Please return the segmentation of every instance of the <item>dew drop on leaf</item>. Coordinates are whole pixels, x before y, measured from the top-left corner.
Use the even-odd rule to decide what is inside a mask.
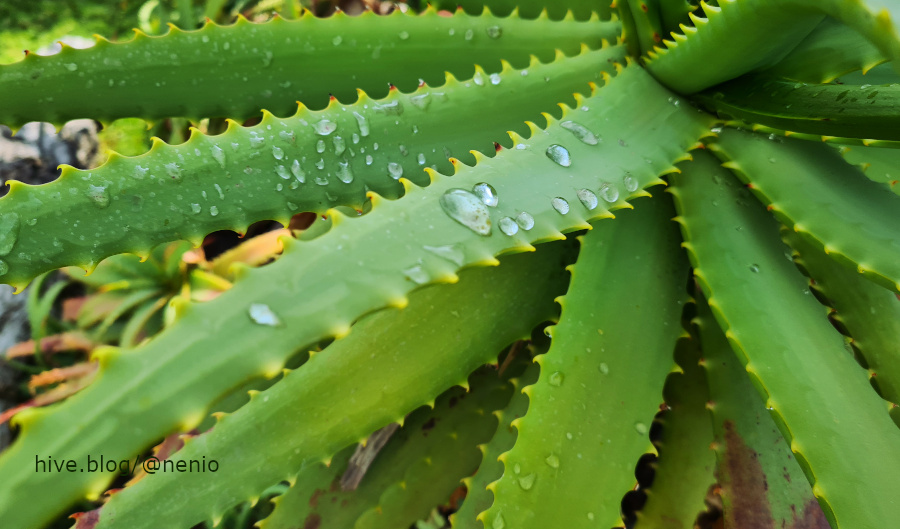
[[[163,165],[166,171],[170,178],[177,182],[180,182],[182,177],[182,169],[174,162]]]
[[[639,185],[638,181],[634,177],[627,173],[623,180],[624,186],[626,190],[630,193],[635,191],[638,189]]]
[[[599,367],[599,371],[606,376],[609,372],[609,366],[605,363],[600,363]]]
[[[648,428],[645,424],[641,422],[637,422],[636,424],[635,422],[634,428],[637,433],[641,435],[646,435],[648,432]]]
[[[214,216],[213,217],[218,215],[218,210],[217,206],[213,205],[214,206],[211,206],[209,210],[210,216]]]
[[[302,169],[298,160],[295,159],[292,163],[291,168],[291,172],[294,176],[299,182],[304,183],[305,181],[305,173]]]
[[[425,93],[410,97],[410,102],[415,106],[423,110],[427,109],[431,102],[431,98],[429,93]]]
[[[499,228],[504,234],[508,236],[512,236],[519,232],[519,228],[518,224],[511,218],[509,217],[502,217],[498,223]]]
[[[580,201],[586,209],[591,210],[595,209],[598,205],[598,199],[596,195],[591,191],[587,189],[581,189],[577,191],[577,196]]]
[[[399,164],[395,162],[391,162],[387,165],[389,175],[394,179],[397,180],[402,177],[403,173],[403,167]]]
[[[366,155],[365,162],[367,166],[373,165],[372,164],[374,160],[372,156],[370,155]]]
[[[87,190],[86,195],[96,207],[103,209],[109,205],[110,201],[109,195],[105,186],[101,186],[89,185]]]
[[[254,303],[249,306],[248,312],[251,320],[260,325],[275,327],[282,324],[278,316],[272,311],[268,305],[259,303]]]
[[[499,85],[502,79],[500,75],[498,73],[494,73],[489,76],[492,85]]]
[[[570,208],[568,201],[561,197],[556,197],[551,200],[551,204],[554,209],[559,213],[564,215],[569,212]]]
[[[334,136],[333,143],[336,155],[340,155],[346,150],[345,142],[341,136]]]
[[[499,39],[502,35],[502,28],[499,26],[491,26],[486,28],[486,32],[489,37],[493,39]]]
[[[608,202],[613,203],[617,201],[619,197],[619,191],[617,187],[610,183],[604,182],[599,188],[599,192],[601,196],[604,200]]]
[[[546,153],[550,159],[561,166],[567,167],[571,166],[571,157],[569,151],[564,147],[558,144],[553,144],[548,147]]]
[[[273,154],[273,157],[277,160],[282,160],[284,156],[284,152],[281,148],[277,146],[273,146],[272,150]]]
[[[490,215],[487,207],[479,197],[464,189],[455,188],[447,191],[442,195],[439,201],[440,206],[448,216],[460,224],[480,235],[489,236],[492,230]]]
[[[492,522],[492,529],[505,529],[505,522],[500,512],[498,512],[494,518]]]
[[[9,270],[9,266],[5,261],[1,260],[0,261],[0,276],[5,275]]]
[[[415,283],[419,285],[427,283],[430,279],[428,274],[421,265],[416,265],[403,270],[404,275],[409,279]]]
[[[518,482],[521,488],[526,491],[530,490],[533,486],[536,476],[534,473],[532,473],[525,476],[518,478]]]
[[[521,212],[515,219],[519,227],[526,231],[531,230],[534,226],[535,222],[533,216],[526,212]]]
[[[465,257],[463,247],[457,243],[452,245],[434,246],[424,246],[423,248],[427,251],[437,256],[447,260],[459,266],[463,265],[465,261]]]
[[[399,34],[399,38],[402,40],[407,40],[409,37],[409,33],[406,31],[401,31]]]
[[[211,152],[212,156],[221,168],[225,168],[226,160],[225,154],[222,148],[217,145],[212,145]]]
[[[265,138],[261,136],[255,131],[250,131],[250,143],[251,147],[256,148],[261,147],[265,142]]]
[[[194,214],[199,214],[202,210],[200,204],[194,203],[191,204],[191,209]]]
[[[590,145],[597,145],[599,142],[599,138],[592,132],[584,126],[574,121],[569,120],[559,123],[563,128],[569,131],[578,139],[584,143]]]
[[[20,226],[20,218],[18,214],[13,212],[0,215],[0,255],[7,255],[14,247],[18,238]]]
[[[490,184],[483,182],[476,184],[473,188],[474,194],[480,198],[484,204],[490,207],[496,207],[499,202],[499,197],[495,189]]]
[[[555,468],[559,468],[559,463],[560,465],[559,459],[556,455],[552,454],[550,454],[545,460],[546,464],[552,468],[557,469]]]
[[[316,151],[319,153],[323,153],[325,150],[326,146],[324,140],[318,140],[316,146]]]
[[[752,264],[749,268],[751,272],[756,273],[758,273],[760,269],[759,265],[757,264]]]
[[[149,171],[149,168],[146,168],[139,165],[138,164],[135,168],[135,172],[133,174],[133,178],[140,180],[141,179],[145,178],[145,177]]]
[[[276,172],[279,177],[286,180],[290,179],[290,175],[287,169],[282,165],[278,165],[276,168]]]
[[[550,375],[548,379],[548,383],[553,386],[560,387],[563,381],[564,376],[561,372],[557,371]]]
[[[327,119],[322,119],[314,125],[315,132],[319,135],[324,136],[329,135],[336,130],[337,124]],[[367,134],[366,132],[361,135],[366,136]]]
[[[353,181],[354,177],[353,173],[350,167],[348,162],[340,162],[337,172],[338,179],[345,183],[350,183]]]
[[[359,132],[362,137],[367,137],[370,131],[369,124],[367,118],[357,112],[352,112],[357,122],[359,128]]]

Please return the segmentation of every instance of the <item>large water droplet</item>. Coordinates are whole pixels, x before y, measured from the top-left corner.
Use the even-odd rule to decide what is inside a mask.
[[[302,169],[299,161],[295,159],[292,163],[291,168],[291,172],[294,176],[299,182],[304,183],[306,175]]]
[[[180,182],[182,178],[182,169],[174,162],[163,165],[166,171],[170,178],[177,182]]]
[[[325,150],[326,146],[324,140],[318,140],[316,146],[316,151],[319,153],[323,153]]]
[[[597,145],[599,142],[599,138],[592,132],[584,126],[576,122],[569,120],[561,122],[560,126],[568,130],[577,138],[586,144],[591,145]]]
[[[274,327],[280,326],[282,323],[278,316],[272,311],[268,305],[259,303],[254,303],[249,306],[248,312],[251,319],[257,324]]]
[[[426,251],[452,262],[458,266],[462,266],[465,261],[465,257],[463,247],[459,244],[452,244],[454,245],[434,246],[425,246],[423,247]]]
[[[489,37],[493,39],[499,39],[502,35],[502,28],[499,26],[491,26],[486,28],[486,32]]]
[[[521,488],[526,491],[530,490],[533,487],[536,476],[534,473],[532,473],[525,476],[518,478],[518,482]]]
[[[426,157],[425,157],[424,153],[419,153],[417,157],[417,162],[418,160],[419,165],[425,165],[426,161]]]
[[[315,182],[317,185],[324,186],[328,185],[329,182],[327,176],[323,174],[320,174],[315,177]]]
[[[428,274],[421,265],[416,265],[403,270],[404,275],[409,279],[415,283],[420,285],[428,282],[430,278]]]
[[[348,162],[340,162],[338,167],[337,174],[338,179],[345,183],[350,183],[353,181],[354,177],[352,170],[350,167]]]
[[[97,208],[106,208],[110,202],[110,198],[105,186],[101,186],[89,185],[87,190],[86,195]]]
[[[473,77],[473,79],[474,83],[478,86],[482,86],[484,85],[484,81],[483,76],[480,71],[479,73],[477,70]]]
[[[587,189],[581,189],[577,191],[577,196],[580,201],[588,210],[592,210],[597,207],[599,202],[597,196],[591,191]]]
[[[641,435],[646,435],[648,432],[648,428],[645,424],[641,422],[638,422],[634,424],[634,428],[637,433]]]
[[[505,522],[500,512],[498,512],[494,518],[492,522],[492,529],[505,529]]]
[[[365,162],[366,165],[369,166],[374,162],[374,158],[370,155],[366,155]]]
[[[250,131],[250,144],[252,148],[258,148],[262,146],[265,142],[265,138],[259,135],[259,133],[255,131]]]
[[[564,377],[563,373],[556,371],[549,376],[548,381],[550,385],[559,387],[562,384]]]
[[[291,178],[291,176],[287,169],[282,165],[278,165],[276,168],[276,172],[279,177],[286,180]]]
[[[486,205],[490,207],[496,207],[499,202],[499,197],[495,189],[488,183],[481,182],[473,186],[473,191],[482,201]]]
[[[638,189],[639,185],[638,181],[634,177],[629,174],[626,174],[623,180],[624,188],[630,193],[635,191]]]
[[[336,155],[341,155],[345,151],[346,147],[345,140],[340,136],[335,135],[333,139],[333,143]]]
[[[559,466],[560,462],[558,457],[554,454],[550,454],[545,460],[546,464],[551,467],[555,469],[560,467]]]
[[[209,210],[210,216],[214,216],[213,217],[218,215],[218,210],[217,206],[213,205],[214,206],[210,206]]]
[[[609,372],[609,366],[605,363],[600,363],[599,366],[599,370],[602,374],[607,375]]]
[[[431,102],[431,98],[429,93],[425,93],[410,97],[410,102],[415,106],[423,110],[427,109]]]
[[[515,219],[519,227],[526,231],[531,230],[534,226],[535,222],[533,216],[526,212],[521,212]]]
[[[15,245],[18,238],[20,226],[20,216],[16,213],[11,212],[0,215],[0,256],[5,256],[12,250]]]
[[[223,149],[217,145],[212,145],[211,152],[213,157],[220,166],[221,168],[225,168],[226,160],[225,154]]]
[[[519,232],[519,227],[515,220],[509,217],[502,217],[498,223],[500,229],[505,235],[512,236]]]
[[[491,234],[492,229],[490,215],[487,207],[479,197],[466,190],[457,188],[446,191],[439,200],[440,206],[449,217],[480,235],[487,236]]]
[[[202,207],[198,204],[196,203],[192,203],[191,205],[191,209],[194,214],[198,214],[202,211]]]
[[[501,76],[497,73],[494,73],[489,76],[492,85],[499,85],[502,80]]]
[[[390,162],[387,167],[390,177],[396,180],[402,177],[403,173],[403,167],[399,164],[394,162]]]
[[[322,119],[314,125],[315,131],[318,135],[325,136],[329,135],[336,130],[337,124],[326,119]],[[364,137],[367,134],[363,134]]]
[[[619,191],[617,187],[610,183],[604,182],[599,188],[599,192],[601,197],[606,201],[612,203],[616,202],[619,197]]]
[[[564,215],[569,212],[570,208],[568,201],[561,197],[556,197],[551,200],[551,204],[554,209],[559,213]]]
[[[357,112],[353,112],[354,117],[357,121],[361,137],[367,137],[370,131],[369,124],[367,118]]]
[[[547,156],[552,160],[563,167],[567,167],[571,166],[571,157],[569,151],[564,147],[557,144],[553,144],[548,147],[546,151]]]
[[[273,146],[272,148],[273,156],[276,160],[282,160],[284,156],[284,152],[281,148],[277,146]]]

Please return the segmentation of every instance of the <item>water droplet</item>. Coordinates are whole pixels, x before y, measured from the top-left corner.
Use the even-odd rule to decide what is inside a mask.
[[[18,214],[13,212],[0,215],[0,255],[7,255],[13,248],[18,238],[20,226],[20,218]]]
[[[272,150],[273,154],[273,157],[277,160],[282,160],[284,156],[284,152],[281,148],[277,146],[273,146]]]
[[[180,182],[182,177],[182,169],[174,162],[163,165],[166,171],[170,178],[177,182]]]
[[[360,140],[360,138],[359,134],[354,132],[351,136],[351,140],[353,144],[358,144]]]
[[[291,130],[283,130],[279,132],[279,135],[283,140],[288,141],[293,141],[294,137],[294,132]]]
[[[350,183],[353,181],[354,177],[352,170],[350,167],[348,162],[340,162],[338,167],[337,174],[338,179],[345,183]]]
[[[545,460],[546,464],[552,468],[557,469],[555,468],[559,468],[559,463],[560,465],[559,459],[556,455],[552,454],[550,454]]]
[[[5,275],[9,270],[9,266],[5,261],[1,260],[0,261],[0,276]]]
[[[373,165],[372,164],[374,160],[372,156],[370,155],[366,155],[365,162],[367,166]]]
[[[487,207],[480,198],[468,191],[456,188],[446,191],[439,200],[440,205],[446,214],[452,219],[480,235],[489,236],[492,230],[490,215]]]
[[[452,244],[454,245],[434,246],[424,246],[423,248],[427,251],[437,256],[452,262],[458,266],[462,266],[465,261],[465,256],[463,248],[460,244]]]
[[[480,71],[476,71],[476,72],[473,77],[473,79],[474,83],[478,86],[483,86],[484,84],[484,80],[482,75]]]
[[[217,206],[213,205],[214,206],[210,206],[209,210],[210,216],[214,216],[213,217],[218,215],[218,210]]]
[[[402,177],[403,173],[403,167],[399,164],[394,162],[390,162],[387,167],[388,168],[388,172],[391,178],[397,180]]]
[[[406,31],[401,31],[399,34],[399,38],[402,40],[407,40],[409,37],[409,33]]]
[[[315,164],[315,165],[319,170],[323,170],[325,165],[324,159],[322,159],[320,158]]]
[[[225,168],[226,160],[225,154],[223,149],[217,145],[212,145],[211,152],[212,156],[215,160],[220,166],[221,168]]]
[[[521,477],[517,480],[521,488],[526,491],[530,490],[533,486],[536,476],[534,473],[532,473],[525,476]]]
[[[145,178],[145,177],[149,171],[149,168],[146,168],[139,165],[138,164],[135,168],[135,172],[133,174],[133,178],[140,180],[141,179]]]
[[[431,98],[429,93],[425,93],[410,97],[410,102],[415,106],[423,110],[427,109],[431,102]]]
[[[591,521],[592,521],[596,518],[595,517],[594,513],[590,512],[587,513],[587,518]]]
[[[256,148],[261,147],[265,142],[265,138],[261,136],[255,131],[250,131],[250,143],[251,147]]]
[[[333,45],[337,46],[341,44],[342,42],[342,38],[340,35],[336,35],[332,40]]]
[[[276,168],[276,172],[278,176],[286,180],[291,178],[290,174],[287,169],[282,165],[278,165]]]
[[[564,147],[554,143],[547,148],[546,154],[551,160],[564,167],[569,167],[571,164],[571,159],[569,151]]]
[[[501,231],[506,235],[511,236],[515,235],[519,231],[519,227],[517,223],[512,218],[508,217],[502,217],[499,222],[498,225]]]
[[[719,134],[723,131],[723,127],[719,126],[718,126],[710,128],[710,131],[715,134]]]
[[[472,29],[468,29],[465,33],[464,38],[468,41],[472,40],[474,36],[474,32]]]
[[[584,126],[576,122],[569,120],[563,121],[560,125],[567,130],[568,130],[577,138],[586,144],[591,145],[597,145],[599,142],[599,138],[592,132]]]
[[[387,115],[401,115],[403,112],[403,107],[399,101],[395,100],[387,103],[375,104],[374,109],[377,112],[383,113]]]
[[[421,265],[416,265],[403,270],[404,275],[409,279],[417,284],[421,285],[427,283],[430,278],[428,274]]]
[[[610,183],[604,182],[599,188],[599,192],[601,197],[606,201],[612,203],[616,202],[619,197],[619,191],[617,187]]]
[[[757,264],[752,264],[749,268],[751,272],[756,273],[758,273],[760,269],[759,265]]]
[[[86,195],[97,208],[106,208],[110,202],[110,198],[105,186],[101,186],[89,185],[87,190]]]
[[[417,162],[418,160],[419,165],[425,165],[426,161],[426,159],[424,153],[419,153],[417,157]]]
[[[248,312],[251,319],[257,324],[274,327],[280,326],[282,323],[278,316],[272,311],[268,305],[259,303],[254,303],[249,306]]]
[[[346,150],[345,142],[341,136],[336,135],[333,139],[333,143],[336,155],[340,155]]]
[[[502,28],[498,26],[491,26],[486,28],[486,32],[489,37],[493,39],[499,39],[502,35]]]
[[[573,438],[573,436],[571,432],[567,432],[566,435],[566,437],[568,440],[572,440]]]
[[[559,387],[562,383],[564,378],[564,374],[558,371],[551,374],[548,379],[548,383],[553,386]]]
[[[638,181],[633,177],[629,174],[626,174],[623,180],[624,186],[626,190],[630,193],[635,191],[638,189],[639,185]]]
[[[638,422],[634,424],[634,428],[637,433],[641,435],[646,435],[648,432],[648,428],[645,424],[641,422]]]
[[[201,208],[200,204],[192,203],[191,205],[191,209],[194,214],[199,214],[202,210],[202,206]]]
[[[476,184],[473,188],[474,194],[480,198],[484,204],[490,207],[496,207],[499,202],[499,197],[495,189],[488,183],[481,182]]]
[[[324,140],[321,139],[317,141],[316,147],[316,151],[319,153],[323,153],[325,150],[326,146]]]
[[[515,220],[519,227],[526,231],[531,230],[534,226],[535,222],[533,216],[526,212],[521,212],[516,218]]]
[[[329,181],[326,175],[320,175],[322,174],[315,176],[315,182],[317,185],[324,186],[328,185]]]
[[[500,75],[498,73],[494,73],[489,76],[492,85],[499,85],[502,79]]]
[[[369,124],[367,118],[357,112],[353,112],[354,117],[357,121],[361,137],[367,137],[370,131]]]
[[[326,119],[322,119],[314,125],[315,132],[319,135],[324,136],[329,135],[336,130],[337,124]],[[363,132],[363,136],[366,136],[367,134]]]
[[[551,204],[554,209],[559,213],[564,215],[569,212],[570,208],[568,201],[561,197],[556,197],[551,200]]]
[[[609,366],[605,363],[600,363],[599,367],[599,371],[606,376],[609,372]]]
[[[294,176],[300,183],[304,183],[306,176],[300,165],[299,161],[295,159],[292,163],[291,168],[291,172]]]
[[[596,195],[591,191],[587,189],[581,189],[577,191],[577,196],[583,206],[589,210],[595,209],[598,205],[598,199]]]
[[[70,71],[73,71],[71,72],[77,71],[78,68],[77,64],[73,63],[68,63],[64,66]]]

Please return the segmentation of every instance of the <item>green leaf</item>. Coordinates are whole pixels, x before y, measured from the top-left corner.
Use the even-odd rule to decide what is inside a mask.
[[[526,415],[529,404],[529,397],[521,390],[537,381],[540,369],[537,363],[531,363],[521,378],[512,380],[514,387],[514,393],[507,407],[496,413],[500,422],[494,435],[488,443],[480,447],[483,453],[482,461],[474,475],[463,480],[467,490],[466,496],[458,511],[450,516],[452,527],[458,529],[483,529],[484,525],[477,518],[478,514],[490,508],[493,501],[493,493],[486,489],[489,484],[499,479],[503,475],[504,465],[498,458],[514,446],[518,434],[512,422]]]
[[[424,289],[411,295],[408,308],[376,312],[357,323],[347,337],[337,341],[231,415],[223,417],[210,432],[188,442],[174,460],[215,459],[221,463],[217,473],[159,474],[148,476],[117,494],[100,510],[97,528],[126,526],[131,528],[188,527],[207,518],[215,520],[235,503],[256,498],[266,487],[283,480],[291,480],[304,466],[326,460],[347,444],[364,439],[370,432],[398,420],[454,384],[465,386],[467,374],[482,364],[494,361],[501,347],[530,333],[531,328],[552,315],[551,297],[563,287],[565,278],[556,273],[564,248],[554,244],[534,254],[511,256],[498,268],[477,268],[462,273],[458,284]],[[531,289],[519,288],[524,280],[534,281]],[[477,451],[473,451],[472,470],[477,463]],[[454,487],[460,476],[451,479]],[[512,322],[510,312],[518,315]]]
[[[795,257],[798,263],[814,281],[813,288],[822,293],[829,306],[837,312],[832,317],[851,339],[850,344],[863,358],[870,372],[871,381],[883,398],[895,403],[900,403],[900,357],[897,353],[897,346],[900,342],[900,300],[895,294],[868,281],[829,258],[822,250],[797,234],[784,230],[786,240],[797,253]]]
[[[698,364],[701,358],[697,341],[690,337],[682,337],[676,345],[675,358],[681,371],[669,375],[665,383],[664,396],[668,408],[661,418],[662,428],[661,437],[657,445],[659,457],[655,465],[655,473],[652,484],[646,491],[647,501],[637,514],[635,529],[692,529],[699,514],[707,510],[704,500],[710,487],[716,482],[715,472],[716,466],[715,454],[710,448],[713,438],[712,425],[709,412],[706,407],[709,398],[705,370]]]
[[[824,18],[819,12],[798,8],[779,0],[725,0],[717,7],[704,2],[701,7],[706,18],[690,14],[694,26],[683,26],[684,34],[672,34],[674,40],[664,39],[665,49],[659,46],[648,52],[647,69],[668,88],[684,94],[695,93],[746,73],[776,64],[806,37]]]
[[[718,482],[724,506],[725,527],[801,527],[829,529],[829,525],[785,439],[766,410],[766,405],[757,393],[714,319],[705,301],[698,302],[697,324],[709,386],[709,397],[715,433],[714,447],[718,463]]]
[[[492,372],[477,372],[471,377],[469,394],[457,386],[437,398],[434,409],[419,409],[408,417],[375,458],[356,490],[342,490],[339,483],[355,448],[344,450],[334,457],[326,470],[323,465],[313,464],[305,466],[288,492],[275,500],[276,507],[272,514],[260,524],[261,529],[294,529],[300,523],[317,525],[319,529],[354,527],[361,529],[376,519],[380,527],[406,527],[426,516],[434,506],[444,501],[458,485],[460,479],[475,470],[480,453],[474,446],[488,439],[498,424],[491,412],[506,405],[512,394],[512,387]]]
[[[628,0],[627,7],[631,12],[640,46],[641,51],[645,53],[651,50],[662,41],[662,24],[660,12],[660,0]]]
[[[572,56],[583,43],[598,49],[604,39],[613,40],[620,30],[618,22],[528,20],[459,14],[445,18],[432,9],[420,15],[397,12],[381,17],[369,11],[353,18],[342,13],[320,20],[308,13],[296,21],[279,18],[263,24],[253,24],[241,18],[231,27],[208,24],[198,31],[185,31],[174,28],[165,36],[153,38],[139,32],[131,42],[113,43],[99,38],[95,47],[85,50],[66,48],[58,54],[46,57],[30,54],[21,62],[0,67],[0,90],[4,97],[0,122],[16,128],[26,121],[49,121],[57,123],[88,116],[105,122],[124,117],[141,117],[152,120],[174,115],[195,119],[218,116],[242,119],[257,116],[262,107],[280,116],[294,111],[297,98],[312,109],[324,108],[332,95],[344,103],[356,100],[358,87],[377,99],[387,96],[389,82],[404,92],[412,92],[422,79],[433,86],[443,82],[445,70],[460,78],[472,77],[476,63],[493,73],[501,71],[501,58],[519,67],[527,66],[531,53],[548,63],[557,48]]]
[[[888,405],[870,387],[865,373],[844,348],[842,336],[827,321],[824,308],[808,293],[807,282],[786,255],[778,234],[778,225],[730,173],[719,167],[713,157],[699,152],[692,163],[682,165],[683,173],[671,177],[671,191],[675,197],[687,249],[698,280],[716,318],[800,464],[832,527],[877,527],[884,521],[900,517],[900,504],[892,500],[891,491],[900,467],[896,447],[900,445],[900,432],[887,413]]]
[[[573,18],[577,20],[587,20],[596,12],[602,20],[609,20],[613,14],[610,6],[611,0],[455,0],[438,0],[431,3],[437,8],[453,11],[460,7],[471,15],[481,15],[486,8],[493,14],[503,17],[515,13],[523,18],[532,19],[541,16],[546,16],[554,20]]]
[[[609,208],[625,207],[628,199],[647,195],[641,188],[657,183],[710,128],[709,118],[679,104],[640,67],[626,68],[576,110],[565,108],[561,124],[553,120],[545,132],[536,128],[529,141],[513,134],[517,147],[500,151],[494,158],[480,158],[476,167],[459,166],[452,178],[431,173],[435,180],[424,190],[407,184],[407,196],[392,202],[371,194],[373,206],[363,221],[352,221],[334,209],[329,213],[333,226],[330,232],[309,241],[284,240],[285,253],[276,262],[245,274],[231,289],[208,303],[176,305],[179,321],[136,350],[97,352],[102,368],[92,386],[56,407],[19,413],[17,420],[23,427],[17,442],[0,457],[0,517],[16,516],[16,525],[27,529],[62,508],[48,503],[26,510],[24,498],[52,489],[54,501],[64,504],[88,494],[96,497],[107,484],[109,476],[77,473],[53,476],[52,487],[33,475],[34,454],[53,453],[55,457],[76,459],[102,452],[120,459],[134,455],[160,437],[178,429],[189,430],[201,421],[212,401],[256,375],[274,376],[297,349],[332,336],[341,337],[361,315],[388,306],[404,306],[409,292],[425,284],[454,281],[460,268],[495,263],[495,255],[531,250],[533,244],[563,238],[562,233],[586,228],[592,220],[610,217]],[[499,203],[488,209],[470,190],[488,190],[479,184],[491,185]],[[197,363],[215,350],[215,362]],[[209,329],[207,336],[198,336],[197,328]],[[598,177],[596,166],[608,168]],[[140,428],[126,428],[123,424],[140,424]],[[71,428],[75,420],[83,430]]]
[[[841,146],[839,151],[847,162],[860,168],[869,179],[889,186],[895,194],[900,194],[900,170],[900,149],[859,146]]]
[[[659,0],[660,8],[660,12],[663,28],[663,37],[667,37],[670,33],[681,31],[680,24],[690,24],[690,19],[688,15],[697,8],[686,0]]]
[[[830,17],[826,17],[818,26],[785,57],[771,68],[765,70],[766,75],[808,83],[828,83],[843,75],[860,70],[864,73],[886,60],[879,50],[857,31]]]
[[[790,139],[768,140],[762,135],[731,130],[721,132],[718,141],[709,148],[726,163],[778,219],[834,258],[888,288],[900,292],[900,212],[900,197],[864,177],[859,170],[843,162],[839,154],[824,144]]]
[[[506,147],[513,146],[506,130],[530,134],[526,119],[545,124],[542,112],[557,110],[554,103],[565,102],[577,108],[582,98],[572,97],[573,92],[590,95],[592,82],[601,83],[603,72],[615,72],[615,61],[622,60],[626,51],[619,45],[566,58],[559,54],[554,62],[545,65],[534,59],[526,70],[514,71],[507,64],[502,73],[489,75],[478,69],[473,80],[460,82],[449,76],[441,87],[422,86],[408,95],[395,90],[385,99],[376,101],[362,94],[357,102],[347,106],[334,101],[322,112],[302,109],[293,117],[279,118],[267,113],[260,124],[244,128],[232,122],[224,135],[210,136],[194,133],[186,143],[172,147],[157,141],[149,153],[131,159],[114,155],[100,168],[82,171],[66,166],[59,180],[40,186],[14,185],[8,196],[0,200],[10,245],[2,259],[9,268],[0,281],[21,286],[41,271],[72,264],[88,268],[111,254],[127,252],[146,254],[152,246],[165,242],[184,238],[198,245],[209,232],[228,229],[243,232],[253,222],[274,218],[287,225],[291,214],[307,210],[323,214],[328,208],[344,204],[362,210],[367,189],[391,199],[402,195],[401,175],[422,186],[430,181],[423,168],[429,166],[449,175],[453,170],[450,155],[472,165],[476,161],[470,150],[494,153],[494,140]],[[485,125],[473,130],[470,123],[480,119]]]
[[[661,193],[655,199],[638,201],[635,212],[624,212],[613,222],[602,222],[584,237],[579,259],[573,267],[570,290],[561,301],[562,312],[559,324],[551,329],[552,343],[548,353],[535,359],[542,367],[538,382],[524,390],[531,401],[526,415],[513,423],[519,432],[514,448],[500,457],[506,467],[501,479],[488,487],[494,492],[494,505],[478,517],[486,527],[565,527],[570,528],[609,527],[620,522],[620,507],[623,495],[634,486],[634,461],[652,448],[647,433],[662,398],[664,382],[673,365],[672,351],[681,328],[679,322],[687,264],[678,246],[677,226],[669,222],[674,213],[668,198]]]

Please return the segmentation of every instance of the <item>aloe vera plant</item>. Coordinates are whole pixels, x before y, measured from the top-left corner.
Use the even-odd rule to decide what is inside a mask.
[[[63,167],[59,180],[38,187],[12,183],[0,206],[0,281],[20,288],[44,272],[68,265],[91,269],[115,254],[147,255],[159,244],[182,240],[196,244],[214,230],[245,231],[252,222],[312,211],[324,217],[298,238],[283,237],[283,254],[265,267],[231,267],[235,282],[209,302],[171,297],[171,321],[154,337],[93,352],[100,368],[91,384],[62,402],[17,413],[18,439],[0,458],[0,519],[11,528],[39,528],[80,500],[96,501],[95,509],[76,515],[76,528],[172,528],[219,523],[236,505],[278,495],[262,528],[407,527],[447,502],[461,483],[467,490],[450,523],[458,528],[607,527],[623,525],[622,497],[635,487],[635,463],[647,453],[659,454],[644,506],[628,524],[641,528],[692,528],[712,484],[722,500],[725,528],[889,528],[900,516],[896,490],[900,467],[900,207],[896,54],[900,53],[897,0],[615,0],[448,1],[404,12],[238,22],[113,43],[98,37],[95,47],[0,66],[0,122],[15,127],[32,120],[229,117],[221,135],[195,130],[178,146],[155,140],[149,152],[132,158],[114,154],[94,170]],[[103,498],[116,472],[37,472],[37,461],[131,460],[160,440],[207,425],[212,412],[216,423],[164,450],[172,466],[217,460],[218,470],[141,475]],[[335,488],[355,459],[356,444],[394,423],[403,423],[353,489]],[[550,345],[500,352],[550,321]],[[218,404],[220,399],[261,378],[271,379],[241,407]],[[503,360],[502,377],[478,368]]]

